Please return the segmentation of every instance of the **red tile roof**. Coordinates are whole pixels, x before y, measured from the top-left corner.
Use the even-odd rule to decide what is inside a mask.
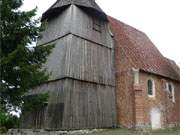
[[[168,62],[172,67],[179,75],[180,77],[180,68],[178,66],[173,60],[166,58],[166,59]]]
[[[108,17],[111,27],[111,29],[114,35],[115,45],[119,46],[123,49],[126,54],[126,56],[130,58],[134,68],[138,68],[143,71],[166,77],[175,80],[180,80],[180,77],[178,73],[179,67],[171,60],[169,60],[163,56],[151,41],[146,35],[146,34],[134,28],[115,19],[111,17]]]

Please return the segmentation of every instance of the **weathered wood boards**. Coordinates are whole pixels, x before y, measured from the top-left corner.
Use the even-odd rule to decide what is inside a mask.
[[[69,130],[76,129],[99,128],[108,128],[116,125],[116,114],[115,91],[114,55],[113,39],[110,35],[107,22],[98,18],[94,17],[90,14],[74,5],[71,5],[64,11],[54,19],[49,20],[47,27],[43,35],[42,39],[39,40],[38,45],[45,45],[49,43],[55,44],[55,48],[53,49],[52,53],[48,58],[47,62],[44,66],[51,74],[50,81],[35,88],[29,92],[29,95],[35,95],[40,93],[49,92],[49,97],[48,104],[45,106],[31,113],[24,114],[22,126],[24,128],[41,128],[49,130]],[[100,20],[101,31],[95,31],[93,28],[93,23],[94,19]]]
[[[69,79],[65,79],[45,84],[44,84],[34,89],[33,94],[48,92],[50,96],[49,100],[49,104],[42,109],[43,112],[37,115],[34,113],[28,114],[28,119],[24,123],[24,128],[40,128],[42,127],[48,130],[73,129],[81,129],[94,128],[111,127],[116,125],[116,109],[114,105],[115,103],[114,95],[113,91],[114,87],[110,86],[102,85],[98,85],[93,83],[89,83],[81,81]],[[45,118],[39,122],[39,119],[43,117]],[[25,127],[28,125],[30,127]],[[28,123],[33,123],[31,124]]]
[[[109,49],[96,44],[78,37],[71,34],[69,34],[69,35],[60,39],[56,41],[55,46],[52,53],[49,57],[45,67],[51,75],[50,80],[54,80],[59,79],[66,77],[69,77],[77,79],[89,81],[104,84],[110,85],[114,86],[114,71],[112,66],[113,64],[113,59],[114,55],[112,49]]]
[[[48,42],[52,42],[53,40],[57,40],[57,38],[60,38],[69,33],[70,33],[71,20],[72,16],[71,12],[71,8],[67,8],[56,17],[47,21],[46,20],[45,26],[45,30],[42,34],[42,39],[41,37],[38,41],[38,45],[47,44]]]

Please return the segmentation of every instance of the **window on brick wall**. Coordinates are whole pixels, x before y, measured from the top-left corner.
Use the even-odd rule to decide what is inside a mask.
[[[155,97],[155,85],[154,80],[151,79],[150,78],[147,82],[148,96],[151,97]]]
[[[169,93],[169,97],[173,100],[171,101],[175,102],[175,92],[174,85],[171,83],[167,83],[167,90]]]
[[[172,94],[172,85],[170,84],[168,84],[168,89],[170,94]]]

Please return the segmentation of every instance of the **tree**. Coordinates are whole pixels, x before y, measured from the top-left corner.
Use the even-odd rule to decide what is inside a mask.
[[[19,9],[23,5],[23,0],[2,0],[1,3],[0,14],[1,12],[0,25],[0,35],[1,39],[0,50],[0,72],[1,70],[0,79],[0,116],[4,116],[0,118],[1,126],[6,125],[2,123],[4,117],[7,121],[12,118],[11,112],[19,110],[26,109],[25,107],[29,107],[33,108],[34,105],[39,104],[44,100],[46,100],[47,95],[38,96],[32,100],[25,101],[28,98],[24,98],[25,93],[30,89],[48,80],[49,75],[47,74],[45,69],[41,68],[46,61],[47,56],[50,54],[53,45],[43,46],[37,46],[30,49],[28,46],[35,42],[43,29],[39,25],[40,21],[37,19],[33,19],[36,14],[36,9],[31,10],[26,12]]]

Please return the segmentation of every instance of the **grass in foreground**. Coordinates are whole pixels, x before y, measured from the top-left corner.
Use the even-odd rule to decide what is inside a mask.
[[[95,132],[88,134],[86,135],[144,135],[138,132],[133,130],[123,129],[110,129],[108,130],[107,130]],[[180,135],[180,128],[179,129],[165,130],[161,130],[155,131],[151,134],[154,135]]]

